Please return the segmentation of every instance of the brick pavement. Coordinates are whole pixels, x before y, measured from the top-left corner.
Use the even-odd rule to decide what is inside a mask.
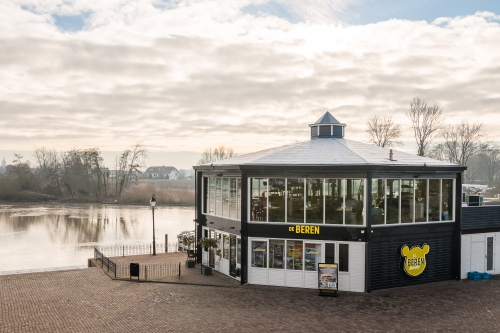
[[[484,281],[452,281],[378,291],[369,294],[342,292],[338,298],[318,297],[316,290],[258,286],[242,286],[230,288],[162,283],[140,283],[110,279],[99,267],[80,270],[48,272],[0,276],[0,297],[1,311],[0,332],[219,332],[328,332],[333,331],[356,332],[360,331],[381,332],[422,332],[426,331],[457,332],[500,332],[500,276]]]

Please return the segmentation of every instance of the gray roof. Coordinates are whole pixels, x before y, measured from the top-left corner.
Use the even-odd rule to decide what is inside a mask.
[[[372,165],[385,166],[424,166],[424,162],[427,167],[459,167],[458,165],[416,155],[393,150],[393,160],[389,160],[389,149],[373,145],[345,139],[343,138],[314,138],[308,141],[301,142],[234,157],[230,159],[214,162],[212,166],[234,166],[238,165],[253,166],[323,166],[368,166]]]
[[[338,125],[342,124],[327,111],[324,115],[317,120],[313,125],[316,124],[340,124]]]

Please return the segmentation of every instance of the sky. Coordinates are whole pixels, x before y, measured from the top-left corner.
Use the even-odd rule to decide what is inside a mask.
[[[61,151],[77,148],[99,147],[106,154],[117,153],[140,141],[152,154],[148,165],[173,165],[182,169],[194,165],[203,150],[223,144],[242,154],[310,139],[309,126],[328,111],[341,122],[347,124],[346,138],[367,143],[366,123],[370,117],[390,115],[403,129],[404,150],[414,151],[412,131],[405,113],[415,96],[442,106],[446,126],[465,120],[484,123],[490,140],[497,141],[500,136],[500,2],[477,0],[272,0],[106,0],[1,0],[0,5],[0,157],[10,163],[14,152],[25,152],[25,158],[33,159],[29,152],[40,146]]]

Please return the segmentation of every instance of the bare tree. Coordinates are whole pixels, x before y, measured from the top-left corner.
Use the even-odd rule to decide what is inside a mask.
[[[61,163],[57,152],[53,149],[51,150],[44,147],[39,148],[35,148],[35,158],[38,163],[38,170],[42,179],[46,182],[49,187],[54,187],[57,191],[60,196],[62,194],[60,182],[60,177]]]
[[[123,190],[123,189],[127,187],[132,179],[135,172],[140,172],[140,168],[145,166],[145,161],[148,157],[148,152],[146,148],[140,143],[135,143],[130,149],[126,149],[121,155],[117,157],[116,162],[118,167],[116,176],[117,178],[117,192],[120,196]]]
[[[441,127],[442,121],[441,119],[442,109],[440,105],[436,103],[431,105],[418,97],[415,97],[410,103],[410,108],[407,114],[412,124],[412,127],[417,145],[417,153],[421,156],[427,156],[429,153],[430,145]]]
[[[480,165],[488,182],[488,186],[492,186],[496,176],[500,171],[500,147],[490,144],[486,144],[481,147],[481,151],[479,153],[479,157],[481,162]]]
[[[465,166],[466,166],[471,156],[479,152],[481,147],[481,140],[483,139],[484,135],[483,131],[484,125],[480,123],[471,124],[467,121],[462,121],[461,123],[442,130],[442,134],[444,139],[444,146],[450,162]]]
[[[370,138],[370,142],[381,147],[386,147],[401,146],[402,142],[397,140],[401,134],[401,128],[400,124],[395,124],[393,121],[391,116],[386,116],[382,118],[375,115],[367,121],[367,127],[368,127],[366,131]]]
[[[218,161],[230,158],[236,156],[236,154],[232,148],[225,148],[224,144],[219,146],[212,151],[212,148],[206,148],[202,155],[201,159],[197,162],[197,165],[207,164],[206,163]]]

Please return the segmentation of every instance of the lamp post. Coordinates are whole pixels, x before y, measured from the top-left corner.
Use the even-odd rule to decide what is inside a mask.
[[[158,209],[155,207],[156,203],[155,195],[153,194],[150,200],[150,210],[152,210],[153,226],[153,255],[156,255],[155,237],[155,233],[154,216],[154,211]]]

